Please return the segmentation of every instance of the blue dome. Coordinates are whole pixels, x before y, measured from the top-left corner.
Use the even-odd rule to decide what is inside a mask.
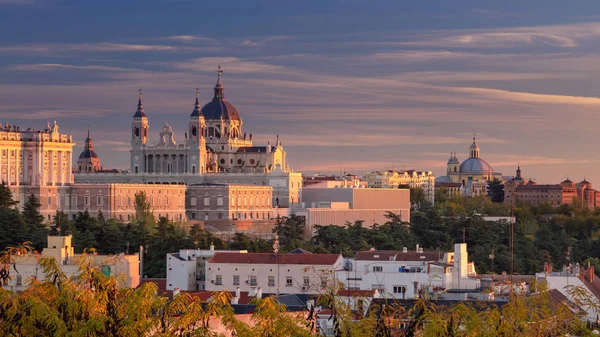
[[[219,120],[222,118],[225,120],[240,120],[240,118],[236,108],[228,102],[224,99],[214,99],[202,107],[201,112],[205,119],[206,120]]]
[[[79,159],[86,159],[95,158],[99,158],[97,154],[92,150],[86,149],[80,154]]]
[[[493,173],[494,171],[492,167],[484,160],[480,158],[468,158],[462,163],[461,163],[459,168],[461,174],[469,174],[473,175],[486,174]]]

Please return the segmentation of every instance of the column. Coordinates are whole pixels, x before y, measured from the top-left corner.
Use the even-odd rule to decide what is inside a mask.
[[[12,149],[8,148],[7,153],[7,183],[10,187],[11,183],[11,162],[10,157],[12,153]]]
[[[73,182],[72,173],[72,153],[71,151],[67,151],[67,181],[68,183],[72,183]]]

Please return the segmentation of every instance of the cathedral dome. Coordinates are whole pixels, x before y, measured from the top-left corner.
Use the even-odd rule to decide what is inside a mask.
[[[462,163],[461,163],[459,168],[461,174],[476,175],[488,174],[494,172],[493,168],[485,160],[476,157],[472,157],[467,159]]]
[[[221,118],[225,120],[240,120],[240,118],[236,108],[232,104],[228,102],[224,98],[219,100],[214,100],[204,105],[201,109],[202,114],[206,120],[220,120]]]
[[[230,103],[225,99],[224,94],[224,87],[221,81],[221,76],[222,72],[219,65],[217,82],[214,88],[214,96],[211,102],[204,105],[201,110],[202,116],[203,114],[206,120],[218,120],[222,119],[227,120],[240,120],[240,118],[237,109]]]
[[[86,159],[95,158],[99,158],[95,151],[91,150],[85,150],[80,154],[79,159]]]

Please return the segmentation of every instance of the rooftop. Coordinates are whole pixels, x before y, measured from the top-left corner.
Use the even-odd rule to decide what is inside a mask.
[[[342,256],[338,254],[285,254],[263,253],[217,253],[210,259],[209,263],[223,263],[246,264],[280,264],[303,265],[334,265]]]

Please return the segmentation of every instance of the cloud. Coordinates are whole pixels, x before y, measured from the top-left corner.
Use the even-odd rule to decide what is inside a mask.
[[[133,44],[115,43],[102,42],[96,43],[71,44],[67,43],[43,44],[28,44],[0,47],[0,54],[13,54],[17,55],[26,54],[32,54],[51,53],[62,54],[70,52],[144,52],[152,51],[159,52],[172,52],[213,51],[219,49],[216,47],[202,47],[178,46],[155,44]]]
[[[21,71],[48,71],[60,69],[70,69],[85,70],[108,71],[116,71],[121,72],[125,71],[127,72],[136,71],[136,69],[131,68],[113,67],[109,66],[89,65],[82,66],[66,64],[40,63],[36,64],[24,64],[11,66],[7,69]]]
[[[219,45],[219,43],[216,39],[208,37],[197,35],[178,35],[174,36],[170,36],[162,38],[163,39],[185,43],[200,42],[205,42],[209,44],[215,45]]]
[[[269,43],[276,41],[280,41],[292,39],[292,37],[290,36],[282,36],[278,35],[276,36],[271,36],[263,37],[255,39],[246,39],[241,42],[242,46],[250,47],[254,47],[263,46]]]
[[[33,5],[35,1],[33,0],[0,0],[0,5]]]
[[[283,72],[286,68],[280,66],[233,57],[205,57],[203,58],[197,58],[184,62],[168,63],[173,67],[181,69],[187,69],[199,71],[216,71],[217,65],[221,65],[225,72],[230,71],[233,73],[272,73]]]
[[[522,102],[529,103],[550,104],[573,105],[595,106],[600,105],[600,98],[563,95],[542,94],[523,92],[516,92],[512,91],[486,88],[460,87],[452,88],[447,86],[444,90],[464,93],[508,101]]]

